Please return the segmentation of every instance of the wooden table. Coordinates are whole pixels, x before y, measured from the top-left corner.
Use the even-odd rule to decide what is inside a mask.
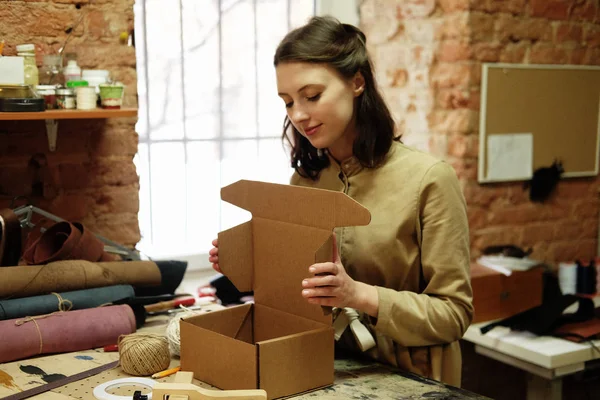
[[[408,398],[413,399],[464,399],[473,400],[486,398],[460,389],[449,386],[367,360],[351,359],[342,355],[335,363],[335,383],[330,387],[296,396],[297,399],[365,399],[369,398],[388,399]],[[33,358],[0,365],[0,398],[41,385],[59,376],[54,374],[69,376],[118,360],[118,352],[105,353],[100,349]],[[95,386],[108,381],[129,376],[118,367],[70,384],[31,398],[49,400],[71,400],[76,399],[93,400],[92,390]],[[120,389],[111,393],[119,395],[133,394],[134,387]],[[164,325],[152,328],[143,328],[143,331],[164,331]],[[173,358],[170,367],[179,366],[179,358]],[[195,380],[194,383],[201,387],[212,388],[205,383]],[[173,375],[156,381],[170,382],[174,379]]]
[[[490,322],[484,322],[471,325],[465,334],[463,339],[475,344],[475,351],[480,354],[528,372],[527,387],[527,400],[562,400],[562,378],[567,375],[584,370],[587,364],[600,359],[600,339],[590,343],[576,343],[552,336],[538,336],[529,332],[521,331],[513,331],[506,327],[499,326],[482,336],[479,328],[488,324]],[[600,297],[595,297],[594,302],[596,307],[600,306]],[[575,312],[574,308],[570,307],[564,312]]]

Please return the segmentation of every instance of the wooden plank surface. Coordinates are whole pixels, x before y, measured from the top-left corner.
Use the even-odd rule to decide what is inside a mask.
[[[360,360],[353,358],[342,358],[335,361],[335,381],[333,386],[299,395],[294,399],[311,399],[315,398],[329,400],[356,398],[398,398],[410,398],[415,399],[424,398],[487,399],[481,396],[408,373],[368,360]],[[0,398],[45,384],[50,381],[78,373],[118,360],[118,352],[104,353],[102,349],[91,350],[32,358],[4,364],[0,364]],[[86,379],[69,384],[31,398],[38,400],[94,400],[93,389],[99,384],[113,380],[130,376],[122,371],[121,367],[117,367]],[[116,395],[133,395],[133,391],[142,389],[130,386],[110,391]],[[164,332],[165,325],[154,320],[158,325],[143,328],[138,332]],[[155,380],[159,382],[173,382],[175,375]],[[194,384],[209,389],[215,388],[194,379]],[[179,358],[173,357],[170,367],[174,367],[180,364]]]
[[[98,108],[91,110],[48,110],[40,112],[0,112],[0,120],[31,120],[60,119],[104,119],[109,118],[132,117],[137,116],[137,109],[133,108],[125,108],[114,110],[109,110]]]

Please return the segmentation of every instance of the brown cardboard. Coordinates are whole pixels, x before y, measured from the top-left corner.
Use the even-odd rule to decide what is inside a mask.
[[[181,320],[181,370],[193,371],[196,378],[223,389],[265,389],[270,399],[288,396],[333,384],[334,341],[330,315],[326,314],[321,307],[310,304],[301,296],[301,281],[308,276],[308,267],[316,262],[332,261],[333,251],[333,227],[365,225],[371,221],[368,210],[341,192],[249,181],[239,181],[220,190],[222,199],[251,212],[253,220],[219,233],[219,266],[240,291],[254,290],[255,304],[247,304]]]
[[[475,263],[471,267],[471,283],[473,291],[474,323],[506,318],[538,306],[542,303],[543,280],[542,276],[543,268],[538,267],[525,271],[513,271],[510,277]]]

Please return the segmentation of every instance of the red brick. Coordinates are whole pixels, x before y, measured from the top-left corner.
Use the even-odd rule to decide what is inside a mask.
[[[436,0],[414,0],[412,1],[406,1],[398,2],[397,5],[396,15],[398,19],[421,18],[427,17],[433,13],[436,7]]]
[[[555,262],[571,262],[575,260],[580,257],[580,255],[577,250],[578,246],[578,241],[563,241],[559,242],[555,242],[550,244],[548,250],[548,255],[549,259]]]
[[[438,0],[438,4],[442,10],[442,11],[451,13],[449,12],[464,11],[469,10],[470,6],[470,0]]]
[[[137,153],[138,139],[138,135],[132,127],[126,129],[112,130],[105,132],[94,133],[90,139],[90,145],[94,150],[96,155],[101,156],[128,156],[132,157]]]
[[[454,134],[449,137],[448,142],[448,155],[458,157],[464,157],[477,158],[479,151],[479,141],[477,135],[466,135]]]
[[[564,20],[568,19],[569,14],[569,10],[573,0],[530,0],[530,15],[534,17],[539,17],[551,19],[556,20]]]
[[[466,89],[444,89],[442,90],[438,90],[436,94],[436,105],[441,108],[446,109],[452,109],[465,108],[478,109],[478,107],[473,107],[472,104],[473,100],[470,98],[473,96],[473,92]]]
[[[468,12],[457,12],[444,17],[443,22],[440,28],[441,32],[440,39],[455,39],[468,38],[475,29],[473,26],[473,16]]]
[[[135,48],[128,46],[117,44],[101,44],[99,43],[94,46],[90,46],[85,43],[72,47],[71,50],[78,54],[78,63],[82,69],[112,69],[115,67],[136,67],[136,59]]]
[[[526,9],[527,0],[488,0],[486,10],[487,12],[494,13],[504,12],[514,14],[523,14]]]
[[[450,165],[454,168],[459,179],[473,179],[473,180],[477,178],[477,159],[450,159],[446,161],[448,161]]]
[[[486,227],[488,223],[487,222],[487,217],[488,213],[486,209],[479,207],[469,207],[467,210],[468,221],[470,230],[478,230]]]
[[[567,49],[555,46],[555,45],[543,43],[537,43],[532,45],[529,57],[529,62],[535,64],[567,64],[569,60],[569,52]]]
[[[500,62],[513,63],[523,63],[525,60],[530,47],[530,44],[526,41],[515,43],[509,43],[500,51],[499,60]]]
[[[549,221],[548,222],[544,222],[532,224],[528,224],[523,227],[522,243],[528,246],[532,245],[538,242],[550,241],[554,240],[554,228],[555,224]]]
[[[464,188],[463,191],[468,206],[479,206],[487,208],[497,199],[505,197],[507,193],[507,187],[500,185],[480,185],[475,181],[467,183]]]
[[[428,152],[438,158],[445,159],[447,155],[448,141],[448,136],[441,134],[430,134],[428,140]]]
[[[512,42],[514,43],[524,39],[535,41],[548,41],[552,40],[552,26],[548,20],[536,18],[537,19],[528,18],[526,19],[505,14],[502,14],[497,17],[495,25],[496,36],[501,43]]]
[[[437,51],[437,60],[443,62],[451,62],[467,60],[471,59],[471,47],[467,41],[451,39],[442,41]]]
[[[528,203],[526,204],[512,206],[506,205],[500,208],[494,210],[490,210],[490,225],[519,225],[532,222],[544,221],[547,218],[542,214],[544,206],[536,204]]]
[[[556,26],[555,41],[556,43],[569,42],[581,42],[583,34],[583,29],[581,24],[577,23],[561,22]]]
[[[477,111],[466,109],[458,109],[452,110],[434,111],[427,117],[432,131],[443,133],[470,133],[477,129],[479,120],[479,114]]]
[[[491,41],[494,36],[494,20],[496,16],[488,13],[476,12],[471,12],[469,16],[470,33],[470,37],[471,41],[475,42],[484,41]]]
[[[585,200],[583,201],[576,201],[574,202],[571,214],[584,224],[589,222],[596,223],[598,217],[599,209],[598,200]]]
[[[92,165],[90,169],[90,178],[89,187],[114,186],[125,186],[138,183],[139,181],[135,166],[130,159],[119,160],[110,158],[112,159],[99,160]]]
[[[505,227],[492,227],[479,230],[474,233],[473,245],[475,248],[482,249],[489,246],[495,246],[509,244],[516,244],[520,243],[522,235],[522,229],[519,227],[513,227],[509,228]]]
[[[583,64],[590,65],[600,65],[600,49],[598,48],[588,48],[586,52],[586,54],[583,61]]]
[[[91,213],[97,216],[130,213],[135,214],[139,212],[139,185],[134,184],[129,186],[119,187],[100,188],[90,193],[91,203]]]
[[[587,49],[585,48],[579,47],[571,50],[569,57],[569,64],[573,64],[577,65],[579,64],[583,64],[586,56],[586,53]]]
[[[481,42],[472,45],[472,50],[473,58],[478,61],[487,62],[497,62],[499,58],[501,46],[499,43]]]
[[[598,25],[586,24],[583,33],[583,42],[581,43],[583,46],[596,47],[600,47],[600,26]]]
[[[89,196],[83,193],[72,193],[66,194],[64,193],[59,195],[53,199],[50,208],[52,213],[62,218],[73,222],[83,220],[89,212],[91,207],[93,204],[93,199]]]
[[[591,22],[595,20],[597,11],[599,7],[596,0],[584,0],[582,1],[578,1],[570,5],[570,18],[581,21],[586,21]]]
[[[462,87],[466,87],[473,83],[473,79],[474,67],[468,63],[437,63],[432,66],[430,76],[430,83],[433,88],[448,88],[457,86]]]

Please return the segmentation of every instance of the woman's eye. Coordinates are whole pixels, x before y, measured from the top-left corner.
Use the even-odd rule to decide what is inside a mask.
[[[320,98],[321,94],[320,93],[316,95],[311,97],[307,97],[307,100],[310,101],[316,101]]]
[[[293,104],[293,102],[289,102],[291,103],[286,103],[285,106],[287,108],[291,108]]]

